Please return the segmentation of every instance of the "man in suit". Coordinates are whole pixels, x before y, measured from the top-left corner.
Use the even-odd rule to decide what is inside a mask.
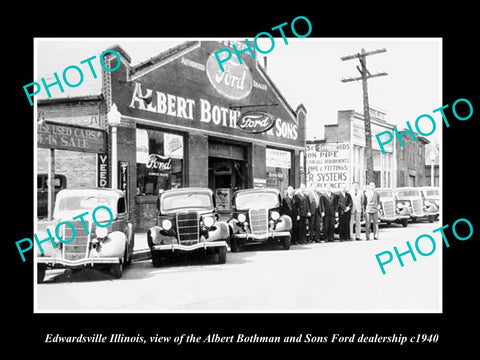
[[[353,188],[351,192],[352,202],[351,214],[350,221],[350,234],[351,238],[354,238],[354,232],[355,234],[355,240],[361,240],[360,236],[361,234],[361,215],[364,210],[364,195],[362,191],[361,192],[358,186],[358,183],[353,183]]]
[[[336,210],[335,197],[331,190],[331,186],[328,184],[326,187],[326,193],[322,194],[321,198],[323,209],[322,216],[324,221],[323,226],[324,224],[324,230],[326,241],[334,241],[335,219],[335,214]]]
[[[352,204],[352,199],[350,195],[347,191],[347,187],[346,184],[342,184],[341,191],[337,195],[337,206],[339,217],[339,231],[340,241],[348,240],[352,239],[350,237],[349,223],[350,225],[350,212]]]
[[[316,183],[312,183],[310,189],[309,188],[310,210],[311,214],[309,226],[310,232],[310,242],[320,242],[320,236],[322,225],[322,212],[324,212],[323,205],[321,201],[321,194],[318,192]]]
[[[366,234],[366,240],[370,240],[370,223],[373,222],[373,227],[374,239],[378,240],[378,211],[380,204],[380,200],[379,193],[375,191],[375,183],[370,181],[370,185],[365,193],[365,208],[366,222],[365,226]]]
[[[298,242],[301,244],[306,244],[306,228],[308,219],[311,215],[310,208],[310,203],[308,198],[305,193],[305,185],[301,184],[299,190],[295,193],[294,198],[294,211],[296,215],[296,219],[298,223]]]
[[[297,244],[297,240],[298,236],[296,216],[294,208],[294,191],[292,186],[288,186],[286,195],[283,199],[282,204],[282,208],[283,214],[287,215],[291,218],[292,222],[292,228],[290,232],[291,234],[291,243],[293,244]]]

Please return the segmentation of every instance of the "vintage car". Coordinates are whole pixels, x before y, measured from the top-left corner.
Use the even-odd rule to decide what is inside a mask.
[[[393,189],[387,188],[376,188],[375,191],[380,195],[379,221],[389,225],[392,223],[398,223],[405,227],[408,225],[408,221],[410,217],[410,212],[408,206],[397,206],[400,204],[395,202],[395,194]]]
[[[164,256],[175,252],[179,253],[196,251],[206,253],[218,253],[218,263],[225,263],[227,254],[229,233],[229,229],[226,222],[218,220],[214,195],[211,189],[187,187],[183,188],[168,190],[160,194],[158,204],[158,225],[151,227],[147,232],[147,240],[151,254],[153,266],[158,267],[162,265]]]
[[[430,207],[430,206],[434,205],[437,209],[435,213],[435,218],[438,219],[440,210],[440,191],[438,187],[432,187],[426,186],[424,187],[420,187],[421,190],[424,197],[425,203],[425,205]]]
[[[77,269],[88,267],[109,271],[116,278],[121,278],[124,265],[130,264],[132,258],[134,243],[134,233],[132,224],[128,219],[128,214],[124,192],[119,190],[104,188],[79,188],[77,189],[63,189],[57,195],[54,209],[52,234],[56,233],[64,240],[74,238],[71,242],[64,242],[55,237],[56,248],[49,242],[42,243],[43,255],[37,245],[37,281],[42,283],[47,269],[62,268]],[[114,219],[105,210],[96,212],[95,220],[102,225],[111,224],[106,227],[97,226],[92,216],[95,209],[100,206],[105,206],[110,209]],[[69,222],[72,226],[59,223],[63,222]],[[77,217],[85,213],[89,213],[81,217]]]
[[[423,194],[419,188],[411,187],[399,187],[394,190],[396,197],[397,207],[401,208],[406,207],[410,212],[410,219],[414,222],[420,219],[428,219],[429,222],[433,222],[435,218],[438,211],[434,204],[426,204],[424,200]]]
[[[233,206],[233,212],[231,217],[228,221],[230,232],[230,247],[233,252],[238,251],[243,244],[250,243],[260,243],[269,241],[281,244],[284,250],[290,249],[292,221],[288,215],[281,214],[281,199],[280,192],[276,189],[265,188],[263,189],[253,189],[239,190],[234,193],[232,198]]]

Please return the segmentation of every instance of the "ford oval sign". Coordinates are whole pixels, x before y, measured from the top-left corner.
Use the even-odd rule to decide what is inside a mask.
[[[273,116],[267,113],[259,111],[250,111],[241,115],[236,124],[238,128],[246,132],[251,133],[260,133],[265,132],[271,129],[274,125],[274,120]]]
[[[225,66],[225,72],[221,71],[213,54],[207,59],[206,70],[207,76],[211,84],[221,95],[233,100],[239,100],[245,98],[251,93],[252,87],[252,76],[250,70],[245,64],[240,64],[236,59]]]

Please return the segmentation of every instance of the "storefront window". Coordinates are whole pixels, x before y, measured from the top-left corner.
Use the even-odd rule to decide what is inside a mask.
[[[136,139],[137,153],[136,157],[137,169],[137,195],[157,195],[160,190],[167,190],[182,187],[183,183],[183,161],[184,155],[183,136],[162,131],[147,129],[136,129]]]
[[[276,188],[284,195],[288,186],[294,184],[290,184],[291,164],[292,153],[288,151],[266,148],[266,186],[270,188]]]

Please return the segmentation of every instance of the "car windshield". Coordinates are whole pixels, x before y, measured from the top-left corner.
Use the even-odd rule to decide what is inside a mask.
[[[437,189],[432,189],[430,190],[426,190],[426,195],[429,196],[434,196],[439,195],[439,190]]]
[[[397,190],[397,192],[396,192],[398,197],[418,196],[421,196],[420,192],[421,191],[412,189],[410,190]]]
[[[382,191],[378,191],[380,197],[393,197],[393,192],[388,190],[380,190]]]
[[[236,198],[235,203],[237,209],[262,208],[270,208],[278,206],[278,197],[276,193],[266,192],[249,192],[245,193],[241,193],[237,194]]]
[[[213,207],[211,198],[210,194],[206,193],[195,193],[180,193],[167,195],[162,197],[161,206],[164,211],[168,211],[176,209],[187,208],[203,208],[210,209]]]
[[[76,196],[72,196],[59,199],[58,209],[59,211],[80,210],[92,210],[100,206],[106,206],[111,209],[115,209],[116,208],[114,199],[109,197],[104,196],[92,195],[84,196],[86,195],[80,195]]]

